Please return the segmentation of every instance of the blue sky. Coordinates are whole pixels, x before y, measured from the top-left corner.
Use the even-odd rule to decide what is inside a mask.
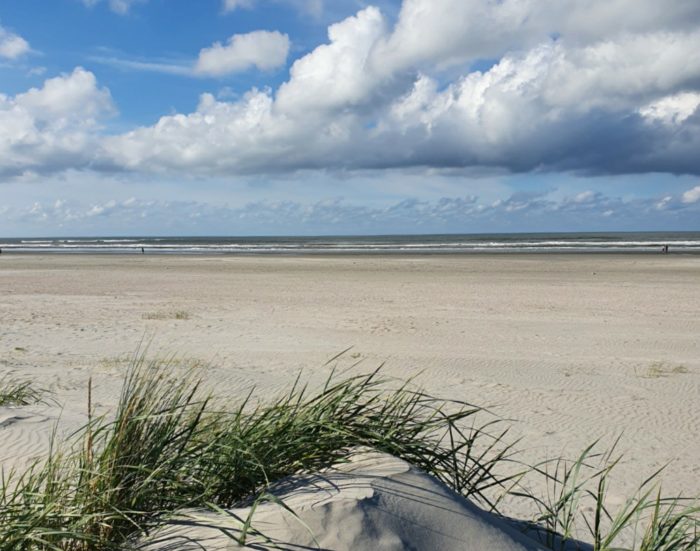
[[[679,0],[661,4],[654,0],[450,0],[84,0],[5,0],[0,6],[0,235],[289,234],[522,231],[700,230],[700,3]]]

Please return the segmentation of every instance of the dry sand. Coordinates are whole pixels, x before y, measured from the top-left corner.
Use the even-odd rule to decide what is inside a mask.
[[[541,255],[385,257],[311,257],[27,256],[3,254],[0,258],[0,372],[38,381],[64,407],[35,406],[18,409],[0,408],[0,462],[7,468],[44,453],[52,427],[59,414],[65,431],[85,422],[87,377],[94,376],[96,405],[106,410],[115,403],[127,362],[144,338],[150,342],[150,354],[175,354],[175,364],[196,364],[218,394],[236,401],[256,385],[262,394],[285,390],[303,368],[305,379],[320,383],[331,370],[322,364],[342,350],[354,347],[333,363],[344,369],[361,360],[353,372],[366,372],[385,361],[385,374],[402,378],[417,376],[418,383],[434,395],[471,401],[513,420],[512,438],[521,437],[522,459],[530,462],[577,453],[598,437],[609,445],[619,433],[625,457],[616,472],[612,498],[620,500],[648,474],[670,462],[663,476],[665,493],[700,494],[700,257],[673,255]]]
[[[402,551],[406,550],[445,551],[492,550],[515,551],[545,551],[542,547],[497,516],[485,512],[453,492],[447,487],[401,460],[382,453],[370,452],[353,456],[351,461],[317,475],[292,477],[271,490],[293,511],[293,515],[273,503],[264,503],[255,512],[255,527],[265,538],[256,535],[247,538],[246,544],[257,549],[281,549],[298,551],[311,549],[334,550]],[[140,551],[203,551],[222,551],[233,548],[232,538],[240,538],[241,519],[246,519],[251,509],[233,509],[229,517],[207,511],[190,510],[181,512],[142,542]]]

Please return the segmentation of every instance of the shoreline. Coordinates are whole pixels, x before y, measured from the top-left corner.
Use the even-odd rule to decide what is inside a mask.
[[[165,237],[142,237],[30,238],[0,238],[0,248],[14,252],[60,253],[139,254],[239,255],[273,255],[277,256],[302,255],[388,255],[412,255],[513,254],[526,253],[530,254],[635,253],[661,253],[670,250],[676,253],[700,253],[700,232],[590,232],[586,233],[525,233],[344,236],[189,237],[185,236]]]
[[[688,251],[670,250],[667,254],[660,251],[615,250],[577,251],[506,251],[420,252],[389,252],[385,251],[377,252],[297,252],[222,252],[218,253],[208,252],[204,253],[196,252],[163,252],[151,250],[144,253],[128,251],[120,252],[95,252],[51,251],[7,251],[3,250],[0,254],[0,261],[3,256],[34,256],[59,257],[63,256],[74,257],[156,257],[211,258],[241,257],[250,258],[282,257],[305,258],[341,257],[375,258],[384,256],[392,258],[401,257],[413,258],[438,257],[454,258],[483,256],[487,257],[570,256],[574,257],[587,256],[617,256],[664,257],[675,256],[700,257],[700,251]]]

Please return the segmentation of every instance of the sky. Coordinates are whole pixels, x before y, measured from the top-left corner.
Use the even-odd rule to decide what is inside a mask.
[[[349,234],[700,230],[700,2],[694,0],[197,0],[5,0],[0,3],[0,236],[195,235],[326,235]]]

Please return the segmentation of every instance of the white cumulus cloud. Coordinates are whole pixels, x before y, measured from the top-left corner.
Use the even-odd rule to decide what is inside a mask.
[[[328,109],[344,108],[366,104],[376,99],[374,95],[375,90],[385,84],[382,72],[373,70],[368,61],[373,47],[386,32],[386,25],[380,10],[374,7],[369,7],[339,23],[331,25],[328,30],[329,43],[321,45],[305,56],[295,61],[290,70],[290,79],[280,87],[277,97],[279,108],[290,114],[296,113],[304,116]]]
[[[484,0],[403,0],[396,28],[379,46],[378,52],[384,61],[394,67],[411,67],[417,64],[435,64],[447,65],[482,58],[498,58],[508,52],[526,49],[534,46],[553,35],[559,36],[580,45],[618,38],[626,34],[641,34],[660,30],[694,30],[700,18],[700,3],[686,0],[671,0],[661,3],[655,0],[500,0],[496,2]]]
[[[639,113],[647,119],[661,121],[667,124],[680,124],[694,114],[700,104],[700,93],[688,92],[685,92],[664,97],[645,106],[639,109]]]
[[[5,29],[0,25],[0,58],[14,60],[30,51],[30,45],[25,39],[18,35]]]
[[[100,118],[115,112],[109,91],[99,87],[93,73],[77,67],[72,73],[48,79],[41,88],[33,88],[26,92],[15,96],[0,95],[0,174],[20,174],[27,171],[48,172],[85,165],[92,160],[98,136]]]
[[[246,70],[252,67],[256,67],[262,70],[272,70],[285,64],[288,55],[290,46],[289,36],[276,31],[254,31],[249,33],[233,35],[224,46],[218,41],[210,47],[201,50],[195,66],[195,72],[204,75],[218,76]]]
[[[700,185],[699,185],[683,193],[682,198],[682,202],[686,204],[691,204],[700,201]]]

